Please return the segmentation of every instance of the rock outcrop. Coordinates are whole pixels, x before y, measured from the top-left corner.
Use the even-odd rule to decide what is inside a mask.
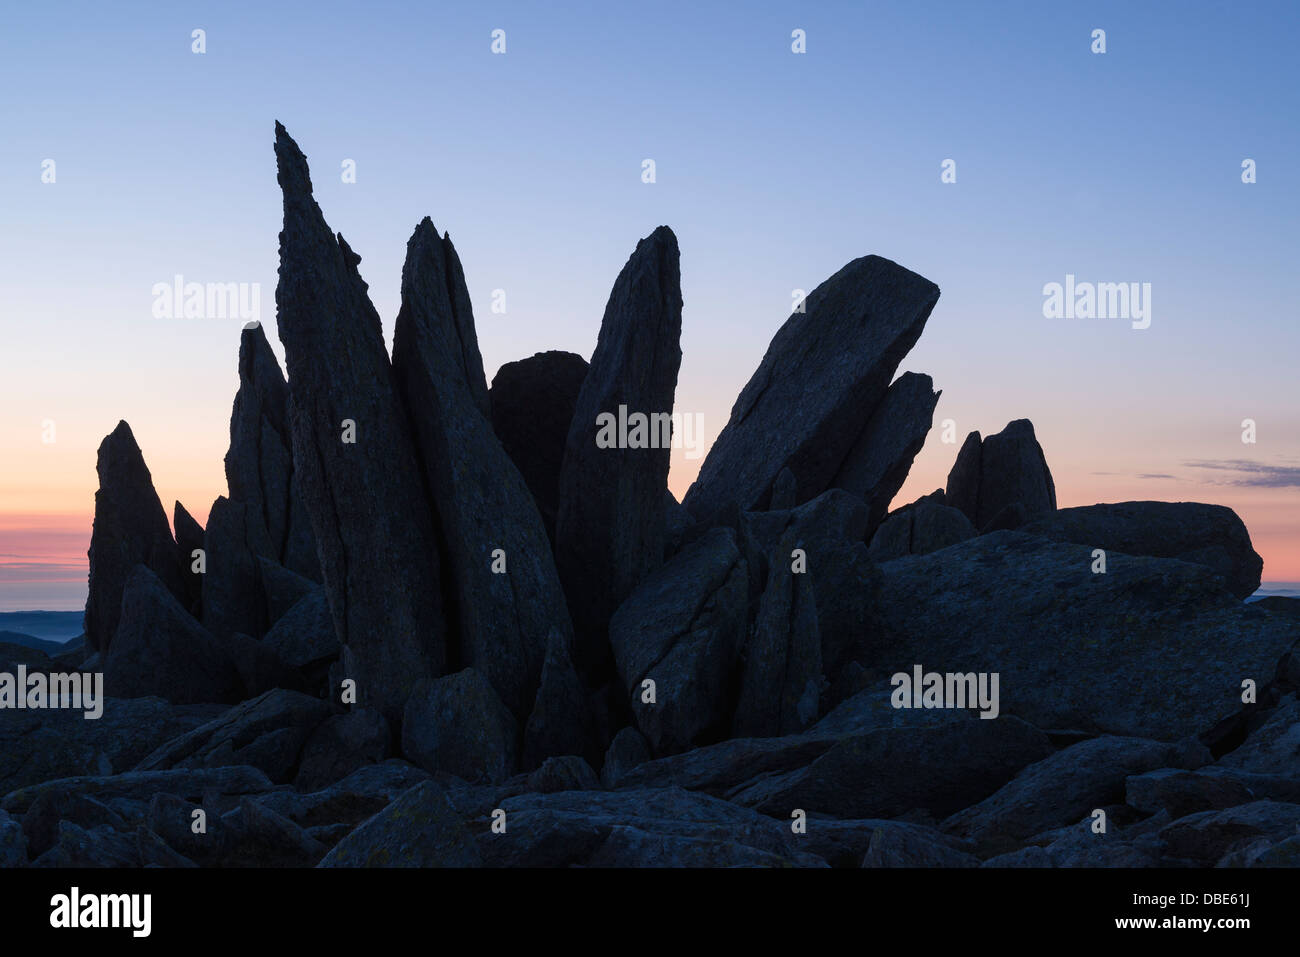
[[[949,474],[946,492],[946,504],[961,509],[981,532],[1012,529],[1024,519],[1032,519],[1049,515],[1056,510],[1055,486],[1043,452],[1029,419],[1011,421],[1001,432],[982,439],[977,431],[968,435]],[[1014,509],[1017,505],[1024,509],[1022,519],[1011,523],[1000,517],[1004,509]]]

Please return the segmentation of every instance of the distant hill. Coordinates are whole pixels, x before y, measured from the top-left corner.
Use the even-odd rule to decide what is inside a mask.
[[[79,611],[38,611],[6,612],[0,614],[0,632],[13,632],[21,637],[55,643],[62,651],[64,643],[83,634],[83,613]],[[28,641],[19,642],[12,638],[3,638],[7,642],[26,644],[32,648]]]
[[[47,655],[52,656],[62,653],[66,647],[66,643],[47,640],[16,632],[4,630],[0,630],[0,643],[21,646],[42,652]]]

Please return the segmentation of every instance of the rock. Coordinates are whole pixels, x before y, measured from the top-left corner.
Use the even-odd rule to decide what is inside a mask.
[[[601,740],[590,708],[587,693],[570,659],[570,640],[565,633],[556,628],[551,632],[536,698],[524,730],[521,766],[525,771],[537,768],[549,757],[565,755],[580,755],[590,763],[600,762]]]
[[[1186,502],[1178,503],[1143,501],[1067,508],[1031,522],[1020,528],[1026,533],[1126,554],[1176,559],[1205,565],[1224,577],[1231,592],[1239,598],[1246,598],[1259,589],[1263,560],[1253,549],[1247,529],[1235,512],[1223,506]]]
[[[694,518],[686,508],[678,502],[671,492],[666,490],[664,495],[665,515],[665,538],[664,561],[666,561],[679,551],[694,525]]]
[[[241,333],[239,360],[240,386],[233,404],[230,427],[231,443],[224,461],[230,499],[250,507],[250,521],[260,524],[271,546],[270,559],[309,579],[319,580],[320,576],[313,531],[293,480],[288,386],[259,322],[245,327]]]
[[[95,516],[89,553],[89,591],[85,615],[86,642],[93,651],[108,651],[117,631],[125,583],[136,565],[145,564],[182,603],[186,600],[187,588],[180,572],[177,551],[165,513],[152,484],[152,478],[128,424],[121,420],[113,432],[103,440],[98,450],[97,469],[100,485],[95,497]]]
[[[1025,768],[1014,779],[986,799],[953,815],[942,824],[944,830],[972,840],[992,854],[1008,851],[1028,837],[1051,828],[1064,826],[1090,815],[1094,809],[1123,801],[1127,777],[1155,769],[1186,764],[1185,757],[1176,746],[1138,738],[1104,736],[1069,746]]]
[[[822,663],[825,674],[836,675],[847,664],[866,652],[874,638],[873,608],[880,577],[865,545],[861,541],[850,544],[834,544],[818,552],[818,557],[813,567],[812,584],[818,616]]]
[[[602,784],[588,763],[576,755],[547,758],[541,767],[531,773],[527,780],[526,789],[533,792],[546,793],[574,790],[599,790]]]
[[[988,534],[995,531],[1019,529],[1030,521],[1030,515],[1023,503],[1016,501],[1005,505],[994,514],[979,530],[979,534]]]
[[[939,867],[970,868],[980,866],[978,858],[954,847],[933,829],[891,821],[880,821],[873,832],[869,846],[861,862],[862,868],[928,868]]]
[[[449,800],[444,789],[430,781],[412,788],[385,809],[359,826],[330,851],[320,863],[320,867],[475,867],[481,864],[478,848]]]
[[[390,729],[381,714],[374,710],[362,709],[326,718],[312,733],[302,750],[295,786],[304,791],[320,790],[346,777],[359,767],[384,761],[390,754]]]
[[[870,413],[831,483],[833,487],[844,489],[864,499],[869,507],[868,535],[874,532],[884,518],[891,502],[905,481],[915,456],[921,449],[932,424],[934,411],[941,393],[934,391],[931,376],[907,372],[897,379]]]
[[[609,633],[617,667],[637,725],[656,754],[685,750],[704,735],[724,726],[730,717],[731,699],[728,688],[748,622],[748,572],[731,529],[717,527],[686,548],[645,580],[620,607],[610,623]],[[647,680],[653,682],[654,702],[648,700]]]
[[[446,566],[454,585],[453,621],[458,624],[459,660],[484,675],[517,718],[526,718],[535,699],[549,634],[555,629],[567,634],[571,627],[549,540],[528,487],[492,431],[487,409],[487,395],[467,295],[449,238],[440,238],[428,217],[418,225],[408,245],[402,280],[402,304],[394,332],[393,368],[414,432],[417,448],[432,491]]]
[[[799,733],[819,718],[823,676],[817,612],[810,572],[794,573],[789,558],[795,547],[795,536],[787,534],[771,561],[766,588],[760,601],[754,628],[745,649],[739,699],[733,721],[733,734],[748,737],[767,737]]]
[[[878,563],[912,555],[925,555],[975,537],[978,533],[965,514],[959,509],[924,501],[895,512],[888,517],[872,537],[869,552],[871,560]]]
[[[1293,618],[1300,618],[1300,598],[1283,596],[1268,596],[1251,603],[1259,608],[1276,614],[1283,615]]]
[[[360,257],[330,231],[313,198],[306,158],[278,122],[275,146],[284,211],[277,302],[279,333],[285,348],[291,397],[290,422],[296,482],[316,539],[322,574],[339,641],[349,649],[359,705],[378,708],[391,723],[398,723],[407,697],[419,680],[441,674],[446,658],[446,638],[439,595],[440,565],[419,462],[387,354],[380,321],[357,269]]]
[[[785,467],[778,474],[774,482],[772,491],[767,510],[793,510],[799,503],[798,496],[797,481],[793,472],[789,467]]]
[[[234,702],[242,699],[242,683],[230,650],[214,639],[184,608],[151,570],[138,564],[125,584],[118,634],[103,660],[105,694],[118,698],[160,697],[179,705],[218,702]]]
[[[666,423],[672,410],[679,366],[682,303],[678,244],[673,232],[663,225],[640,242],[618,276],[606,306],[595,351],[574,409],[561,468],[555,538],[556,559],[575,629],[574,662],[583,678],[592,686],[610,672],[610,654],[606,634],[611,616],[636,587],[663,562],[665,529],[663,512],[670,453]],[[646,427],[636,431],[633,415],[643,419]],[[618,434],[626,420],[627,436]],[[604,441],[613,434],[613,448]]]
[[[84,829],[68,821],[61,821],[56,844],[32,862],[32,867],[55,868],[135,868],[140,866],[139,852],[134,838],[108,829]]]
[[[634,728],[626,726],[615,735],[605,755],[600,775],[601,785],[608,789],[619,786],[623,778],[636,767],[650,760],[652,756],[645,738]]]
[[[85,720],[83,711],[72,709],[44,710],[0,709],[0,794],[44,781],[87,773],[114,774],[130,769],[155,747],[208,721],[226,709],[218,705],[172,706],[157,697],[132,699],[104,699],[101,718]]]
[[[298,671],[290,666],[265,644],[249,636],[237,633],[230,636],[224,644],[233,661],[243,689],[237,700],[244,700],[255,697],[275,688],[280,688],[308,692],[308,683]]]
[[[340,648],[324,589],[317,587],[296,603],[280,618],[263,639],[261,643],[292,667],[303,668],[338,655]]]
[[[168,793],[156,793],[151,799],[147,810],[146,823],[148,830],[176,852],[188,859],[207,865],[218,863],[226,857],[237,840],[230,827],[218,813],[208,811],[201,806]],[[196,810],[204,810],[203,821],[205,830],[195,833]]]
[[[490,809],[468,824],[487,865],[492,867],[637,866],[714,866],[747,863],[788,865],[808,862],[785,823],[773,821],[744,808],[711,797],[674,788],[647,790],[600,791],[574,790],[547,794],[527,793],[503,799],[499,806],[506,813],[507,832],[493,833]]]
[[[1207,811],[1187,816],[1172,822],[1161,830],[1159,836],[1164,841],[1168,856],[1204,866],[1212,865],[1231,852],[1262,837],[1275,841],[1285,840],[1296,834],[1300,821],[1300,805],[1262,800],[1219,811]]]
[[[428,773],[402,760],[393,758],[380,763],[364,765],[341,780],[321,790],[309,793],[301,793],[292,789],[282,789],[259,797],[263,805],[308,829],[341,824],[350,828],[385,808],[400,795],[431,777]]]
[[[229,863],[246,866],[297,867],[313,867],[325,856],[326,848],[303,830],[300,826],[251,798],[245,797],[240,802],[237,816],[236,837],[237,845],[226,852],[235,859]],[[232,821],[228,816],[222,819],[228,824]]]
[[[962,510],[977,528],[983,529],[1007,506],[1019,503],[1030,519],[1051,515],[1056,509],[1055,487],[1044,455],[1028,419],[1013,420],[999,433],[981,439],[978,431],[969,434],[949,475],[945,499],[947,504]],[[1003,516],[999,521],[1004,524],[1009,520]]]
[[[513,716],[484,677],[471,667],[460,672],[418,685],[408,701],[402,727],[402,750],[405,757],[425,770],[451,774],[473,783],[501,783],[515,771],[518,730]]]
[[[39,799],[48,798],[58,800],[68,793],[94,797],[111,806],[116,799],[148,802],[155,794],[164,793],[187,799],[198,799],[204,796],[258,794],[271,790],[273,784],[261,770],[247,766],[225,766],[199,769],[172,769],[160,771],[131,771],[103,776],[77,776],[47,781],[9,792],[0,803],[5,811],[15,814],[25,814]]]
[[[28,861],[26,840],[20,823],[13,820],[6,812],[0,811],[0,869],[16,868],[26,866]]]
[[[201,600],[203,576],[194,571],[195,552],[204,549],[204,530],[189,513],[180,502],[176,501],[174,505],[173,519],[180,569],[180,576],[185,588],[185,608],[196,618],[201,617]]]
[[[211,509],[205,534],[206,572],[203,577],[202,596],[203,624],[216,638],[225,639],[236,632],[260,638],[268,628],[268,615],[258,561],[272,555],[272,545],[259,516],[250,506],[218,496]]]
[[[1168,811],[1172,819],[1207,810],[1220,810],[1252,802],[1257,796],[1243,776],[1226,773],[1214,773],[1213,769],[1191,771],[1172,768],[1163,768],[1127,777],[1125,784],[1125,803],[1143,813],[1154,814],[1162,810]],[[1300,780],[1295,784],[1296,796],[1300,799]]]
[[[574,411],[589,365],[580,355],[561,351],[548,351],[502,365],[493,379],[489,396],[493,428],[504,449],[519,471],[532,494],[549,538],[554,541],[561,466]]]
[[[330,716],[330,706],[324,702],[295,691],[277,689],[233,707],[216,719],[157,748],[140,763],[137,770],[150,771],[172,768],[212,768],[247,764],[261,770],[277,783],[287,783],[293,779],[303,746],[315,728]]]
[[[26,810],[22,822],[22,829],[30,856],[34,858],[46,852],[58,842],[60,821],[67,821],[85,829],[105,827],[115,830],[126,830],[126,824],[121,815],[96,798],[65,790],[61,791],[48,791],[37,797]]]
[[[928,280],[876,255],[852,261],[806,296],[804,311],[791,315],[772,340],[762,362],[736,400],[730,420],[713,445],[684,503],[699,520],[707,517],[734,499],[746,511],[766,507],[776,478],[787,466],[794,473],[800,500],[815,498],[830,486],[863,429],[863,413],[876,408],[884,397],[899,363],[916,342],[939,296],[939,289]]]
[[[322,587],[310,579],[302,576],[271,560],[260,558],[258,562],[259,573],[268,615],[267,620],[273,626],[296,604],[308,595],[318,591],[324,595]]]
[[[1276,774],[1300,778],[1300,698],[1293,694],[1283,699],[1268,716],[1264,724],[1249,735],[1241,746],[1220,758],[1220,766],[1261,774]]]
[[[955,720],[933,727],[883,728],[840,740],[803,769],[758,778],[748,786],[730,793],[728,799],[786,821],[794,808],[835,817],[895,817],[921,808],[936,816],[947,815],[987,797],[1027,765],[1046,756],[1051,749],[1044,734],[1017,718],[1003,716],[996,720]]]
[[[1000,676],[1001,709],[1041,727],[1171,740],[1205,732],[1240,710],[1241,679],[1252,676],[1261,686],[1271,680],[1294,635],[1289,623],[1253,609],[1224,590],[1220,579],[1203,566],[1161,559],[1108,555],[1107,574],[1092,574],[1091,548],[1005,531],[979,537],[929,555],[901,559],[879,566],[882,582],[877,594],[875,655],[862,663],[888,673],[910,670],[914,664],[942,663],[945,672],[997,672]]]
[[[170,847],[155,833],[143,825],[136,827],[136,849],[142,867],[187,868],[194,868],[198,866],[195,862],[178,853]]]
[[[616,779],[619,788],[653,788],[678,787],[724,798],[753,781],[806,767],[835,745],[836,738],[807,735],[791,735],[779,738],[735,738],[655,760],[641,761],[623,771]]]
[[[772,510],[744,515],[760,548],[768,554],[787,537],[792,537],[794,544],[805,549],[809,554],[810,562],[815,563],[819,552],[825,552],[836,546],[857,544],[865,540],[870,515],[859,497],[839,489],[832,489],[788,511]]]

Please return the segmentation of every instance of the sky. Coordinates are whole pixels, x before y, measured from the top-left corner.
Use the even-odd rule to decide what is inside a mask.
[[[123,418],[133,427],[167,512],[178,498],[201,522],[225,485],[223,469],[242,317],[159,318],[155,286],[175,281],[249,284],[272,339],[281,208],[272,149],[274,120],[282,120],[310,159],[318,203],[356,252],[390,342],[407,239],[423,215],[450,232],[466,270],[486,372],[547,348],[591,355],[610,286],[638,239],[667,223],[680,240],[684,309],[677,411],[701,418],[705,443],[717,435],[800,289],[810,290],[856,256],[879,253],[935,281],[943,292],[920,341],[898,370],[929,373],[942,393],[932,429],[897,503],[941,487],[967,431],[996,432],[1015,417],[1033,420],[1063,506],[1141,499],[1220,502],[1238,511],[1265,561],[1264,581],[1300,581],[1300,319],[1294,280],[1300,252],[1300,60],[1294,54],[1300,3],[657,3],[653,4],[499,3],[53,3],[8,5],[0,38],[0,610],[82,606],[99,442]],[[1048,318],[1043,287],[1077,281],[1150,284],[1150,327],[1136,330],[1127,318]],[[669,484],[680,499],[701,465],[700,450],[675,450]],[[794,53],[792,31],[803,30],[807,52]],[[493,53],[493,30],[504,30],[505,53]]]

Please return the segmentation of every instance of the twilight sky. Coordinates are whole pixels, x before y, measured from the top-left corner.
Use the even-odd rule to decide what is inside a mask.
[[[0,39],[0,511],[0,610],[81,607],[93,504],[96,446],[122,417],[131,423],[167,511],[178,497],[201,522],[224,485],[223,467],[242,319],[154,317],[155,283],[256,283],[272,344],[280,205],[271,140],[279,118],[307,153],[324,216],[364,258],[360,268],[391,337],[406,241],[422,215],[450,232],[466,268],[488,378],[504,363],[552,347],[591,356],[609,287],[638,239],[664,223],[681,244],[684,315],[677,411],[703,416],[705,442],[714,438],[793,300],[860,254],[883,254],[937,282],[943,294],[919,344],[899,369],[930,373],[944,395],[900,502],[942,486],[966,431],[997,432],[1010,418],[1032,418],[1055,478],[1060,506],[1143,498],[1229,504],[1245,519],[1270,581],[1300,581],[1300,317],[1293,283],[1300,254],[1300,72],[1294,52],[1300,4],[1118,3],[1111,4],[827,3],[653,3],[603,13],[575,3],[328,3],[112,4],[10,4]],[[1077,281],[1151,283],[1151,326],[1136,331],[1126,319],[1045,319],[1043,286]],[[680,498],[702,461],[676,451],[669,485]],[[807,53],[791,53],[794,29],[806,30]],[[206,30],[206,53],[192,53],[192,30]],[[496,28],[506,30],[506,54],[490,52]],[[1242,183],[1244,159],[1256,161],[1258,182]],[[941,163],[955,160],[956,183],[941,183]],[[1090,52],[1096,28],[1106,30],[1106,53]],[[1245,418],[1256,421],[1257,442],[1241,442]],[[656,183],[641,182],[644,159],[655,160]],[[956,444],[942,442],[943,420],[955,420]],[[356,182],[342,182],[343,161],[355,161]],[[496,289],[505,291],[506,313],[491,311]]]

